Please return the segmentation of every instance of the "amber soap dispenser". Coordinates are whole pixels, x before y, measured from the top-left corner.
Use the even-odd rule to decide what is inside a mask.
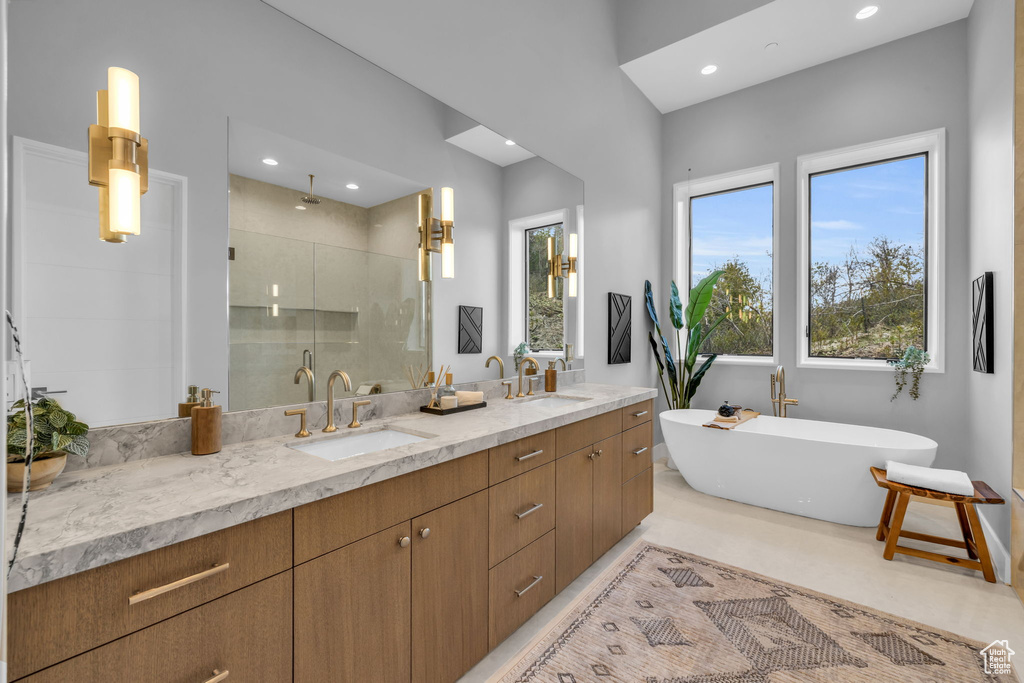
[[[222,406],[213,404],[212,394],[220,393],[204,387],[201,394],[202,399],[200,404],[191,410],[191,431],[192,455],[206,455],[219,452],[222,448]]]
[[[549,362],[547,370],[545,372],[545,392],[555,392],[557,389],[557,378],[556,361],[553,360]]]

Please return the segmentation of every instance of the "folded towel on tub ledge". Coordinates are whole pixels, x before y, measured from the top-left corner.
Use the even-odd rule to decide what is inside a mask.
[[[739,419],[726,421],[716,418],[702,425],[705,427],[727,430],[730,430],[760,415],[760,413],[752,410],[742,410],[739,416]]]
[[[887,461],[886,466],[886,478],[890,481],[912,486],[963,496],[972,496],[974,492],[974,486],[968,475],[962,471],[930,468],[891,461]]]

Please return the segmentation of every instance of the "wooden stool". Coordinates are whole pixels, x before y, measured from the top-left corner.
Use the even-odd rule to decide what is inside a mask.
[[[951,494],[889,481],[886,477],[886,471],[872,466],[870,471],[878,486],[888,490],[876,536],[877,540],[886,542],[883,557],[887,560],[892,560],[895,552],[952,565],[962,566],[981,571],[986,581],[995,583],[996,579],[985,538],[975,506],[977,504],[1003,504],[1004,500],[983,481],[972,481],[975,489],[973,496]],[[953,502],[964,541],[902,530],[902,525],[911,496],[917,496],[934,500]],[[898,545],[900,537],[960,548],[966,551],[968,559],[960,558]]]

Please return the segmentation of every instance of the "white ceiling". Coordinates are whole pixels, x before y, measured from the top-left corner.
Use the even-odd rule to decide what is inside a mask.
[[[423,190],[429,184],[416,182],[332,153],[322,149],[232,118],[229,127],[229,173],[296,190],[296,202],[309,191],[308,173],[314,174],[314,195],[323,197],[367,208]],[[276,166],[266,165],[262,160],[268,157],[280,162]],[[350,183],[358,185],[360,189],[352,190],[345,187]]]
[[[954,21],[966,18],[975,0],[775,0],[765,5],[626,63],[621,68],[663,114],[673,111]],[[874,16],[861,20],[855,18],[856,13],[868,4],[880,7]],[[718,65],[718,71],[710,76],[701,76],[700,69],[709,64]],[[777,48],[766,51],[765,46],[773,41],[779,44]]]
[[[463,132],[448,138],[448,142],[497,165],[503,167],[531,158],[535,155],[517,144],[513,145],[506,144],[506,138],[480,124]]]

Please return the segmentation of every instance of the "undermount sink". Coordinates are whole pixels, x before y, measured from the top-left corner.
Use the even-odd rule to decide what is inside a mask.
[[[424,441],[427,437],[391,429],[379,430],[350,436],[346,435],[322,440],[306,444],[289,444],[290,448],[330,461],[337,461],[364,454]]]
[[[532,408],[537,408],[549,410],[573,406],[580,402],[590,400],[589,397],[567,396],[546,396],[548,397],[530,398],[522,402],[527,404]]]

